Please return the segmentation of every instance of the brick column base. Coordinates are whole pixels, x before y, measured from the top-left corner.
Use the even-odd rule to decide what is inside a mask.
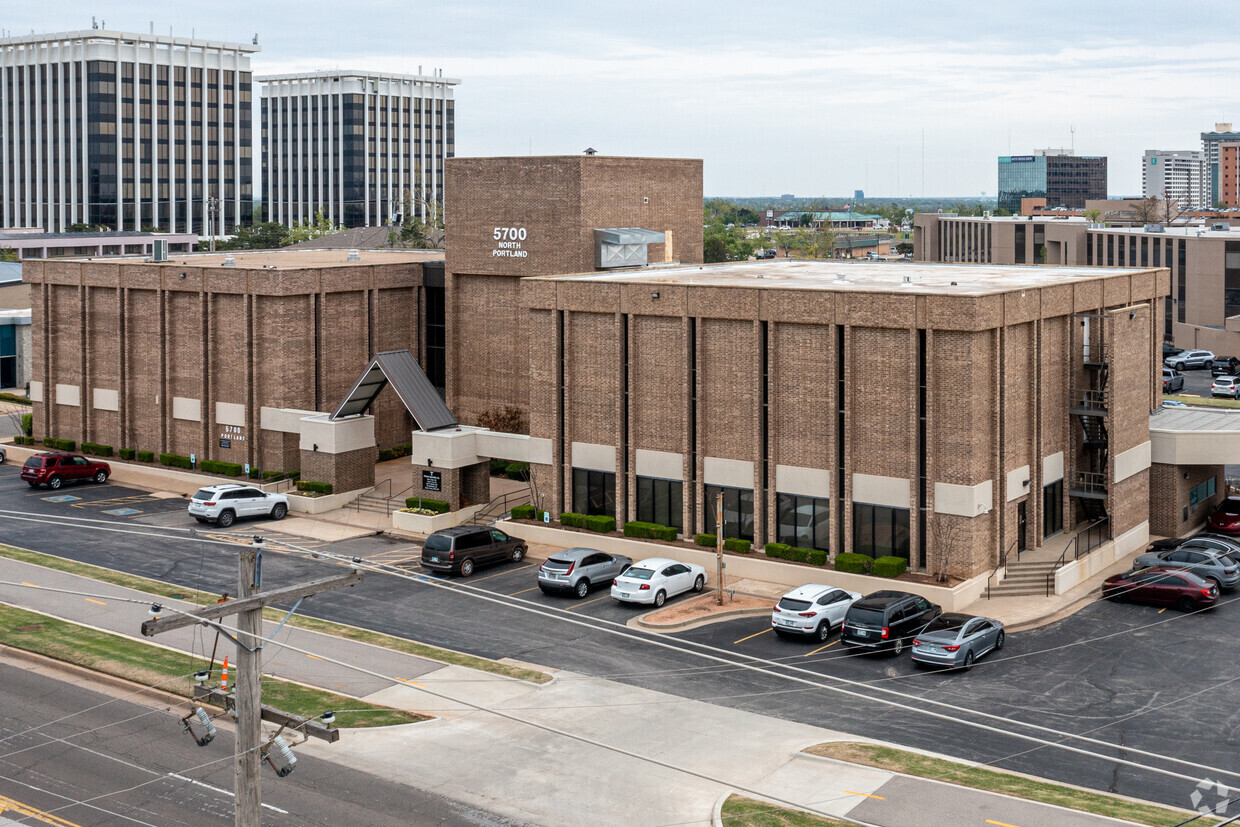
[[[373,446],[340,453],[334,454],[317,451],[300,450],[301,468],[301,480],[330,483],[335,493],[340,493],[369,488],[375,484],[375,466],[378,455],[378,447]]]

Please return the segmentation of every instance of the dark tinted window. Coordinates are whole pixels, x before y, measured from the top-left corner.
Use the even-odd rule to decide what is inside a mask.
[[[847,616],[848,622],[853,623],[880,626],[886,624],[885,613],[881,610],[863,608],[859,608],[854,605],[848,612]]]
[[[943,631],[959,630],[964,624],[965,620],[957,617],[941,615],[929,623],[924,630],[927,633]]]
[[[779,602],[778,607],[783,610],[799,612],[810,608],[811,604],[807,601],[792,599],[785,597]]]
[[[568,570],[573,563],[566,561],[553,558],[548,558],[542,567],[548,570],[560,572]]]
[[[486,532],[477,532],[469,534],[463,535],[457,538],[456,547],[459,550],[464,550],[482,547],[490,544],[490,535]]]
[[[1218,509],[1220,512],[1230,514],[1240,514],[1240,499],[1229,499],[1223,500]]]
[[[194,494],[192,499],[202,501],[210,501],[214,496],[214,492],[209,489],[201,489]]]
[[[424,545],[424,550],[435,551],[447,551],[451,550],[451,539],[442,535],[431,534],[427,539]]]
[[[24,467],[33,468],[41,468],[44,464],[44,459],[39,457],[29,457],[24,464]]]

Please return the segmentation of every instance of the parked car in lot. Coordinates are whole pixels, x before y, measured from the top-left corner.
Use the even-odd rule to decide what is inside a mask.
[[[6,460],[7,456],[6,452],[3,446],[0,446],[0,465]]]
[[[236,519],[246,517],[265,517],[278,520],[284,518],[288,511],[288,497],[282,494],[265,492],[258,488],[237,484],[220,484],[199,489],[190,500],[187,513],[201,523],[212,522],[221,527],[228,528]]]
[[[920,664],[970,669],[975,660],[990,652],[1002,649],[1005,639],[1004,627],[1000,621],[961,613],[943,613],[933,620],[913,639],[911,655],[913,661]]]
[[[1180,353],[1164,358],[1164,365],[1179,371],[1183,371],[1190,368],[1195,369],[1207,367],[1211,364],[1215,356],[1213,352],[1205,350],[1187,350]]]
[[[541,565],[538,572],[538,584],[543,593],[568,592],[579,598],[585,598],[592,588],[609,584],[632,565],[632,560],[628,556],[607,554],[594,549],[576,547],[557,552]]]
[[[834,587],[814,584],[809,584],[794,589],[783,596],[773,609],[771,622],[774,630],[780,637],[811,637],[821,641],[827,640],[833,630],[841,626],[848,609],[858,600],[862,598],[862,594]]]
[[[1240,581],[1240,565],[1225,551],[1210,548],[1194,547],[1186,543],[1177,548],[1169,551],[1143,553],[1136,558],[1133,566],[1134,570],[1157,566],[1166,568],[1187,570],[1204,579],[1212,581],[1221,589],[1233,589]]]
[[[857,601],[848,609],[841,632],[841,643],[847,647],[856,647],[873,651],[889,651],[898,656],[927,624],[942,613],[941,607],[920,596],[892,590],[881,590],[868,595]]]
[[[1214,378],[1211,388],[1211,393],[1212,397],[1226,397],[1234,399],[1240,397],[1240,378],[1232,376],[1218,376]]]
[[[33,488],[44,485],[53,490],[60,489],[66,482],[76,482],[91,481],[102,484],[110,477],[110,466],[105,462],[89,459],[79,454],[69,454],[49,452],[41,452],[28,458],[24,464],[19,477],[25,481]]]
[[[694,564],[687,564],[664,558],[649,558],[633,565],[613,581],[611,592],[612,597],[622,602],[653,604],[656,608],[663,606],[667,598],[689,591],[700,592],[706,583],[706,573],[704,567]]]
[[[1183,349],[1177,347],[1167,342],[1163,342],[1162,347],[1162,352],[1165,360],[1168,357],[1177,355],[1184,352]]]
[[[1210,367],[1213,376],[1227,375],[1234,376],[1240,373],[1240,361],[1237,357],[1223,356],[1216,356],[1212,361]]]
[[[1219,590],[1217,585],[1185,570],[1162,567],[1149,567],[1115,575],[1106,579],[1102,586],[1102,597],[1120,601],[1128,601],[1160,606],[1175,606],[1186,612],[1194,611],[1214,605],[1218,601]]]
[[[1162,385],[1164,393],[1172,393],[1183,390],[1184,385],[1184,376],[1176,370],[1165,367],[1162,370]]]
[[[755,254],[755,259],[759,260],[772,259],[776,259],[776,250],[772,248],[773,249],[760,250]]]
[[[1223,552],[1233,557],[1240,557],[1240,538],[1225,536],[1221,534],[1204,533],[1185,538],[1171,538],[1152,541],[1147,546],[1147,551],[1166,551],[1183,547],[1209,549]]]
[[[522,539],[508,534],[501,530],[484,526],[459,526],[432,532],[424,543],[420,562],[422,567],[430,570],[468,577],[479,567],[507,562],[520,562],[526,553],[527,545]]]
[[[1228,496],[1207,516],[1207,526],[1213,531],[1228,535],[1240,535],[1240,496]]]
[[[1162,404],[1163,407],[1172,408],[1185,408],[1190,407],[1185,403],[1178,400],[1164,400]]]

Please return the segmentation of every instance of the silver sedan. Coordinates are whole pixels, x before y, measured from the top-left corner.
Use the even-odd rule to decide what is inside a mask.
[[[1002,649],[1005,638],[1004,626],[1000,621],[958,613],[943,613],[919,632],[913,642],[912,657],[915,663],[969,669],[976,660],[989,652]]]

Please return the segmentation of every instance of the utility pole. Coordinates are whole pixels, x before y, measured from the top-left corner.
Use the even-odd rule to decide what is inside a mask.
[[[723,493],[719,492],[716,499],[716,515],[717,537],[716,547],[717,555],[717,605],[722,607],[723,603],[724,541],[723,502]]]
[[[212,627],[236,643],[237,674],[234,695],[230,696],[220,690],[203,689],[195,694],[236,709],[235,758],[235,827],[260,827],[262,742],[262,722],[266,720],[302,729],[308,734],[334,742],[339,732],[329,727],[317,726],[261,704],[261,665],[264,642],[262,635],[262,611],[265,606],[293,601],[292,615],[305,597],[321,592],[355,585],[363,580],[364,574],[355,568],[348,573],[263,592],[261,554],[266,543],[257,535],[251,545],[241,548],[238,559],[238,599],[201,608],[193,613],[179,613],[144,621],[141,634],[148,636],[196,625]],[[219,625],[219,619],[234,614],[238,616],[236,636]],[[152,613],[163,608],[156,604],[152,606]]]

